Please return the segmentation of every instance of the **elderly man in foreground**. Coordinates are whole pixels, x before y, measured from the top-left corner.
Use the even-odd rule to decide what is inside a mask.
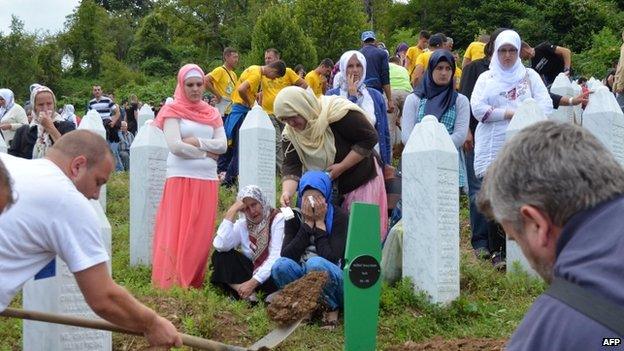
[[[611,350],[622,350],[621,339],[624,335],[624,218],[624,169],[596,138],[587,131],[577,126],[546,121],[535,124],[519,132],[503,149],[487,173],[478,200],[480,208],[501,223],[509,237],[517,242],[533,267],[551,287],[537,298],[507,345],[507,351],[573,350],[602,350],[606,345]]]

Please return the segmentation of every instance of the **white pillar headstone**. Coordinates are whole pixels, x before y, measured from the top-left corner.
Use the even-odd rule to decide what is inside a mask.
[[[522,103],[515,113],[507,128],[506,135],[506,140],[508,141],[524,128],[529,126],[535,123],[547,120],[542,109],[535,100],[530,98],[522,102]],[[537,274],[530,265],[517,243],[507,238],[506,241],[506,251],[507,273],[509,274],[514,271],[515,262],[518,262],[520,270],[525,272],[533,276],[538,276]]]
[[[589,77],[591,78],[587,81],[587,85],[590,90],[596,90],[600,87],[605,85],[600,81],[593,77]]]
[[[560,73],[556,78],[553,83],[550,90],[552,93],[568,97],[572,97],[576,96],[574,88],[568,76],[564,73]],[[549,117],[550,119],[559,121],[564,122],[574,123],[574,106],[566,106],[560,105],[558,109],[553,112]]]
[[[416,124],[402,155],[403,175],[402,181],[403,195],[403,220],[404,226],[402,275],[409,277],[415,285],[415,289],[425,291],[431,298],[434,303],[448,303],[459,297],[460,290],[459,259],[459,186],[458,153],[445,127],[433,116],[425,116],[421,123]]]
[[[147,104],[143,104],[141,108],[139,109],[138,113],[138,117],[137,124],[139,129],[143,127],[148,120],[153,119],[154,119],[155,116],[151,106]]]
[[[574,115],[574,123],[578,125],[582,125],[582,115],[583,111],[582,104],[578,104],[573,107]],[[574,81],[573,80],[572,84],[574,92],[573,96],[577,96],[581,94],[582,92],[582,87]]]
[[[82,119],[77,129],[83,129],[91,131],[101,136],[106,140],[106,131],[103,125],[102,120],[99,114],[96,110],[89,110],[85,116]],[[106,212],[106,201],[107,189],[106,185],[102,185],[100,192],[99,201],[104,212]]]
[[[23,309],[59,314],[65,314],[85,318],[99,318],[86,303],[73,275],[65,264],[57,255],[56,260],[56,272],[54,276],[38,280],[30,280],[23,287]],[[36,351],[63,351],[67,350],[80,351],[107,351],[112,349],[112,337],[110,332],[75,327],[56,324],[23,320],[23,350]],[[92,200],[91,204],[96,212],[100,221],[102,238],[110,257],[111,253],[111,227],[98,201]],[[111,268],[109,260],[108,265],[110,274]]]
[[[275,207],[276,193],[276,185],[275,181],[276,177],[275,130],[269,117],[260,106],[256,104],[248,113],[239,131],[239,188],[249,185],[256,185],[261,188],[271,205]]]
[[[588,104],[583,114],[583,126],[601,141],[605,147],[611,151],[619,163],[624,166],[624,114],[619,106],[615,97],[605,86],[600,86],[590,96]]]
[[[7,153],[8,149],[7,145],[3,137],[0,136],[0,152],[3,153]]]
[[[137,134],[130,148],[130,265],[151,265],[152,259],[152,243],[155,219],[162,195],[166,174],[166,167],[169,150],[162,130],[152,125],[148,124],[138,130]]]

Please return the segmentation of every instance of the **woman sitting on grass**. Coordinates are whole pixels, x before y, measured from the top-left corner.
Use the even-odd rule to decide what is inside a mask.
[[[259,290],[269,294],[277,290],[271,276],[271,269],[275,261],[279,258],[284,235],[284,219],[282,214],[277,210],[271,207],[261,189],[254,185],[248,185],[240,190],[235,203],[228,209],[213,241],[214,251],[212,257],[213,272],[210,282],[234,296],[256,302],[255,292]],[[236,220],[238,212],[243,212],[245,217]],[[240,247],[240,251],[235,250]]]
[[[298,216],[286,222],[283,246],[281,252],[282,257],[277,260],[273,266],[271,276],[280,290],[286,285],[302,277],[310,271],[323,271],[328,273],[328,281],[323,290],[324,299],[330,310],[324,317],[325,325],[334,326],[338,319],[338,311],[343,305],[343,288],[342,267],[346,243],[348,223],[348,214],[341,209],[333,205],[331,197],[332,189],[331,179],[324,171],[309,171],[304,174],[299,183],[298,192],[298,203],[301,208],[302,216]]]

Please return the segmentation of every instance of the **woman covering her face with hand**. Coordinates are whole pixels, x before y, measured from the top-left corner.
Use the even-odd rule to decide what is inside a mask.
[[[30,103],[33,108],[31,113],[32,117],[30,124],[20,127],[16,132],[10,147],[8,153],[14,156],[30,159],[44,158],[48,148],[64,134],[75,129],[75,125],[71,122],[65,121],[63,117],[56,112],[56,101],[55,96],[50,88],[37,84],[32,84],[31,89]]]
[[[211,246],[218,201],[217,156],[226,151],[226,142],[222,119],[217,109],[203,101],[204,86],[203,82],[204,74],[200,67],[194,64],[187,64],[180,69],[173,102],[162,107],[154,123],[157,127],[162,128],[170,151],[167,160],[166,180],[160,205],[157,213],[153,243],[153,259],[152,282],[157,287],[166,289],[174,285],[199,288],[203,285],[206,265]]]

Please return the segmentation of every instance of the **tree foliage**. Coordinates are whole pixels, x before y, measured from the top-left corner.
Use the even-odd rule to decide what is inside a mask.
[[[10,88],[18,98],[24,99],[29,95],[28,90],[28,86],[36,79],[39,68],[37,64],[37,53],[38,49],[35,36],[28,34],[24,31],[24,24],[16,17],[12,15],[12,21],[10,27],[10,33],[6,36],[0,38],[0,56],[2,59],[2,64],[0,64],[0,86]]]

